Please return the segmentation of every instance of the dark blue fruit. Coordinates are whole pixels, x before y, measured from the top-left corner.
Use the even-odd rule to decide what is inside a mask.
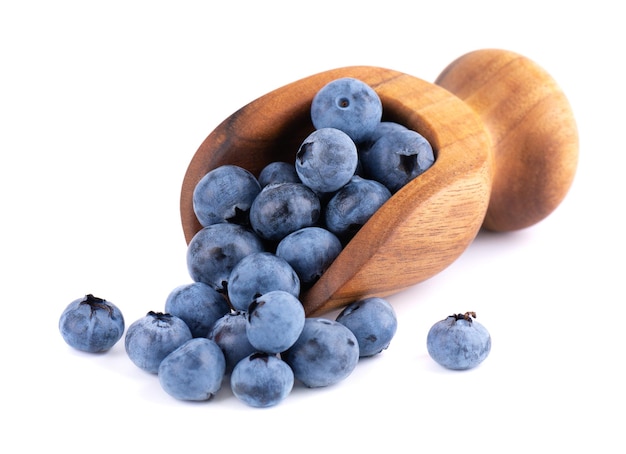
[[[62,336],[66,343],[72,347],[82,351],[95,353],[106,351],[113,347],[122,336],[125,328],[124,318],[120,310],[112,303],[89,294],[84,297],[73,301],[67,306],[60,316],[59,327]]]
[[[232,165],[223,165],[208,172],[195,186],[193,196],[193,207],[195,215],[202,226],[206,226],[222,222],[229,222],[243,225],[247,225],[249,221],[249,210],[253,200],[261,190],[261,186],[255,177],[248,171],[238,166]]]
[[[286,260],[270,252],[257,252],[249,255],[240,260],[234,267],[229,277],[228,294],[231,306],[236,310],[247,311],[254,299],[271,291],[281,290],[289,293],[295,297],[299,297],[300,289],[300,280],[296,273]]]
[[[297,151],[295,165],[298,176],[304,184],[319,194],[334,192],[346,184],[355,173],[358,163],[358,153],[356,145],[350,137],[339,129],[331,128],[322,128],[311,133],[302,143]]]
[[[181,319],[170,314],[150,311],[147,315],[137,320],[130,325],[125,335],[125,348],[128,356],[135,365],[148,372],[156,374],[162,360],[168,355],[193,337],[186,323]]]
[[[158,369],[158,378],[163,389],[175,399],[193,401],[205,401],[210,399],[220,390],[225,373],[225,361],[223,353],[219,346],[213,341],[206,338],[195,338],[186,342],[168,355],[162,360]]]
[[[276,255],[286,260],[291,266],[297,274],[300,279],[301,287],[308,288],[316,282],[328,268],[340,253],[342,249],[342,245],[337,236],[328,230],[321,227],[312,226],[301,229],[290,234],[281,240],[276,249]]]
[[[294,345],[282,354],[282,358],[292,368],[295,378],[308,387],[322,387],[334,384],[348,377],[357,365],[359,358],[359,348],[357,339],[349,329],[338,322],[323,318],[307,318],[302,333]]]
[[[354,142],[358,143],[366,139],[381,120],[383,107],[380,98],[373,88],[364,82],[357,79],[347,77],[337,79],[328,83],[317,92],[312,101],[311,108],[311,117],[314,127],[318,129],[330,127],[340,129],[350,136]]]
[[[208,337],[217,343],[220,347],[224,354],[226,362],[226,373],[230,374],[235,366],[240,360],[256,351],[255,347],[251,345],[246,334],[248,313],[244,311],[234,311],[225,315],[215,323]]]
[[[264,353],[254,353],[240,361],[235,367],[231,375],[230,382],[233,393],[238,399],[250,406],[260,408],[275,406],[287,397],[293,388],[294,376],[289,366],[277,356]]]
[[[491,336],[484,326],[473,320],[477,315],[473,312],[468,312],[464,314],[454,314],[434,324],[429,331],[427,337],[427,350],[432,359],[442,366],[454,370],[463,370],[475,367],[484,361],[490,353],[491,347]]]
[[[410,129],[395,128],[395,130],[382,134],[369,148],[361,150],[360,157],[364,173],[367,177],[378,181],[386,186],[392,193],[396,192],[410,181],[424,172],[434,164],[434,152],[429,142],[420,134]]]
[[[189,274],[194,281],[204,283],[225,294],[229,277],[233,267],[244,257],[252,253],[263,251],[265,247],[260,238],[250,230],[240,225],[227,223],[220,223],[205,227],[196,233],[191,240],[187,249],[187,263]]]
[[[252,229],[263,239],[277,242],[290,233],[304,227],[311,226],[317,223],[321,212],[321,206],[319,198],[313,190],[301,183],[279,183],[266,186],[253,202],[250,213],[250,221]]]
[[[192,283],[179,286],[172,290],[166,299],[165,306],[165,312],[181,318],[189,327],[194,337],[206,337],[216,320],[230,311],[230,306],[224,295],[218,292],[212,287],[201,282],[194,282]]]
[[[397,320],[394,309],[388,301],[382,298],[376,297],[371,297],[351,303],[343,309],[337,317],[336,321],[342,324],[352,331],[358,341],[360,353],[360,357],[367,357],[375,355],[387,349],[397,330]]]

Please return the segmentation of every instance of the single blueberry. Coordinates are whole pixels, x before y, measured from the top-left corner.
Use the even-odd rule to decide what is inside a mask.
[[[386,186],[392,193],[396,192],[410,181],[424,172],[433,165],[435,159],[433,150],[427,139],[417,132],[409,129],[398,129],[382,135],[369,147],[360,151],[360,158],[364,173],[367,177],[378,181]]]
[[[106,351],[113,347],[122,336],[125,328],[124,318],[119,308],[112,303],[89,294],[84,297],[73,301],[65,308],[60,317],[59,322],[60,333],[67,344],[74,348],[82,351],[94,353]]]
[[[383,108],[381,99],[373,88],[364,82],[355,78],[345,77],[331,81],[320,89],[313,98],[311,106],[311,117],[313,125],[318,129],[330,127],[340,129],[350,136],[354,142],[358,143],[366,139],[381,120]]]
[[[220,347],[224,354],[226,362],[226,374],[230,374],[235,366],[240,360],[257,351],[249,342],[246,332],[247,324],[247,312],[243,311],[234,311],[225,315],[216,321],[208,337],[217,343]]]
[[[336,321],[342,324],[352,331],[357,339],[359,345],[360,357],[367,357],[375,355],[387,349],[397,330],[397,320],[394,309],[388,301],[382,298],[376,297],[370,297],[352,303],[345,307],[336,318]]]
[[[236,310],[246,311],[255,298],[268,292],[276,290],[283,290],[298,298],[300,291],[300,280],[296,273],[286,260],[270,252],[257,252],[242,258],[233,268],[229,278],[228,295],[231,306]]]
[[[231,375],[230,382],[233,393],[239,400],[252,407],[263,408],[274,406],[284,400],[292,390],[294,383],[294,374],[290,367],[277,356],[264,353],[254,353],[240,361],[235,367]]]
[[[224,295],[218,292],[212,287],[201,282],[195,282],[175,287],[167,297],[164,308],[165,312],[180,318],[188,325],[194,337],[206,337],[216,320],[230,311],[230,307],[228,302]]]
[[[353,140],[346,134],[338,129],[332,128],[323,128],[312,132],[301,144],[296,155],[295,167],[298,175],[303,183],[317,193],[330,193],[337,190],[347,183],[354,174],[357,168],[359,158],[357,148]]]
[[[292,294],[281,290],[276,290],[265,293],[254,300],[249,306],[246,332],[249,342],[259,351],[267,353],[281,353],[293,345],[300,335],[304,326],[305,318],[305,311],[299,299]]]
[[[312,226],[295,231],[281,240],[276,249],[276,255],[285,259],[299,276],[302,288],[309,288],[317,281],[333,262],[342,250],[342,244],[335,234],[322,227]]]
[[[249,220],[249,212],[251,204],[262,188],[252,173],[238,166],[232,165],[223,165],[206,173],[196,185],[193,194],[193,207],[195,215],[202,226],[225,222],[229,222],[248,226]]]
[[[485,360],[491,351],[491,338],[489,333],[483,325],[473,320],[477,314],[470,312],[463,314],[454,314],[434,324],[430,329],[427,335],[427,350],[432,359],[445,368],[456,370],[463,370],[472,368],[477,366]]]
[[[225,223],[221,223],[204,227],[195,234],[189,243],[187,250],[187,264],[190,276],[195,282],[202,282],[211,286],[219,292],[226,293],[228,280],[233,267],[244,257],[252,253],[266,250],[265,246],[260,238],[252,231],[240,225]]]
[[[357,339],[347,327],[335,321],[324,318],[306,318],[302,333],[294,345],[280,355],[286,363],[292,368],[295,378],[308,387],[322,387],[334,384],[348,377],[357,365],[359,358],[359,348]]]
[[[128,356],[135,365],[148,372],[156,374],[162,360],[173,351],[189,340],[193,338],[190,330],[183,320],[170,314],[150,311],[144,316],[132,323],[127,330],[125,338],[125,348]]]
[[[301,183],[277,183],[265,187],[253,202],[250,213],[250,219],[251,227],[258,236],[266,240],[277,242],[290,233],[304,227],[315,225],[319,218],[321,211],[321,203],[316,193],[308,187]]]
[[[391,192],[383,184],[371,179],[365,179],[355,175],[350,182],[336,192],[326,205],[325,216],[326,227],[345,243],[351,239],[380,207],[391,197]]]
[[[286,162],[278,161],[274,161],[265,166],[261,171],[258,178],[261,188],[271,184],[286,183],[301,183],[294,166],[294,165]]]
[[[165,357],[161,362],[158,369],[158,378],[163,389],[170,395],[179,400],[196,401],[205,401],[210,399],[220,390],[225,373],[225,360],[223,352],[215,342],[206,338],[193,338],[183,344]]]
[[[389,134],[395,131],[401,131],[408,130],[408,128],[400,123],[389,121],[382,121],[378,123],[367,139],[363,141],[358,144],[359,151],[364,151],[370,148],[380,137],[384,135]]]

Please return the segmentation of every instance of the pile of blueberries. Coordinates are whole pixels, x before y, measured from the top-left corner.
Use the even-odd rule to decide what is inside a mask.
[[[336,318],[307,317],[299,297],[302,291],[313,285],[367,220],[400,188],[434,164],[433,148],[422,135],[396,123],[382,121],[382,102],[374,90],[363,82],[349,77],[330,82],[317,93],[311,104],[311,119],[315,129],[299,146],[294,163],[272,162],[256,177],[244,168],[229,164],[211,170],[198,182],[193,195],[193,209],[202,227],[189,242],[186,260],[192,283],[177,287],[168,295],[162,312],[151,311],[128,327],[124,345],[129,359],[141,369],[157,375],[164,391],[179,400],[208,401],[228,381],[234,395],[249,406],[266,407],[278,404],[290,393],[296,380],[311,388],[333,385],[349,376],[361,358],[375,355],[388,348],[398,325],[393,308],[385,299],[374,297],[356,301],[344,308]],[[89,295],[72,302],[62,314],[59,326],[66,343],[85,351],[107,351],[122,337],[125,320],[117,307],[104,299]],[[469,362],[450,361],[450,340],[444,335],[429,344],[429,352],[439,363],[453,369],[473,367],[484,359],[490,350],[490,335],[470,317],[453,316],[453,321],[465,326],[456,335],[457,351],[467,350],[467,332],[481,331]],[[442,355],[447,359],[445,364],[437,359]]]

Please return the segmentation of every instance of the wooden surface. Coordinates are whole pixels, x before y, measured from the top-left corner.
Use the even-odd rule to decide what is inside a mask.
[[[181,190],[181,215],[185,238],[188,243],[201,226],[193,213],[192,198],[194,186],[207,171],[224,164],[237,164],[257,174],[268,163],[274,160],[293,161],[300,143],[313,129],[309,115],[310,102],[315,94],[323,85],[339,77],[355,77],[369,84],[377,91],[383,103],[385,120],[396,121],[420,132],[431,142],[436,153],[436,162],[432,167],[395,194],[356,235],[314,287],[300,297],[309,316],[320,315],[360,298],[371,296],[385,296],[429,278],[450,265],[472,242],[483,222],[488,205],[493,173],[490,137],[478,115],[465,103],[445,89],[412,76],[383,68],[371,67],[346,67],[314,75],[273,91],[245,106],[223,122],[205,139],[190,162]]]
[[[560,204],[572,184],[578,162],[578,138],[576,124],[569,102],[555,80],[541,67],[529,59],[513,52],[496,49],[484,49],[466,54],[450,64],[440,75],[435,82],[456,95],[477,112],[491,135],[494,155],[494,177],[490,202],[484,222],[484,228],[496,231],[510,231],[528,227],[544,219]]]

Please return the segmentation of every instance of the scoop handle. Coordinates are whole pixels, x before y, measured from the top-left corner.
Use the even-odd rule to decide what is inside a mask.
[[[478,114],[491,138],[494,170],[491,195],[482,228],[494,231],[511,231],[528,227],[540,221],[552,213],[562,201],[571,187],[578,163],[579,143],[575,118],[567,98],[550,74],[535,62],[514,52],[498,49],[481,49],[464,55],[449,64],[437,78],[435,84],[441,86],[461,99]]]

